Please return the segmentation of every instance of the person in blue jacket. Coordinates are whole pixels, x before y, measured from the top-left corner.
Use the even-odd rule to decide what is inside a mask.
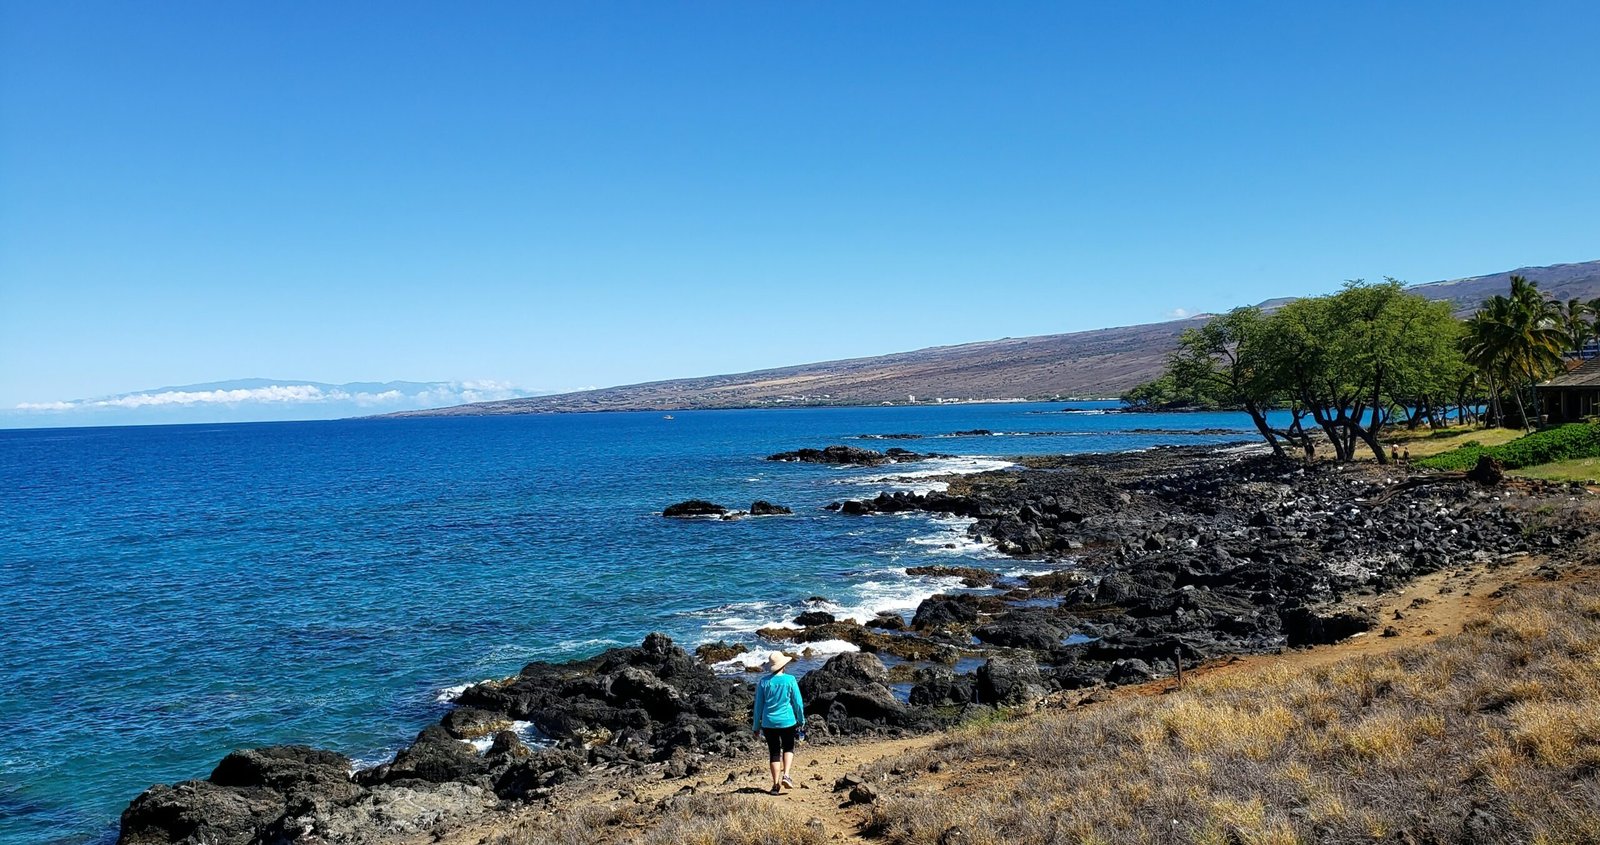
[[[793,759],[796,739],[804,740],[804,707],[798,685],[794,678],[782,672],[792,658],[780,652],[774,652],[768,659],[769,673],[756,684],[753,724],[754,733],[758,736],[764,735],[768,746],[772,781],[771,794],[779,795],[784,787],[793,788],[794,784],[789,774]]]

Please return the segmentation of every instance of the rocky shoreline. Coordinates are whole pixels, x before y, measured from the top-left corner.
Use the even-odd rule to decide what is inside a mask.
[[[890,613],[863,624],[815,612],[759,634],[775,646],[803,650],[807,643],[842,640],[861,649],[836,656],[801,678],[810,729],[815,736],[900,735],[935,730],[1037,700],[1053,691],[1140,682],[1203,659],[1325,643],[1384,625],[1360,607],[1361,599],[1439,569],[1563,549],[1590,531],[1552,504],[1590,494],[1575,486],[1526,482],[1490,488],[1467,480],[1427,485],[1384,498],[1402,479],[1378,466],[1307,465],[1276,461],[1249,448],[1177,447],[1133,453],[1030,460],[1030,468],[953,478],[949,493],[892,493],[830,506],[841,521],[915,510],[970,518],[969,535],[1011,557],[1041,561],[1049,572],[1011,580],[978,565],[914,572],[962,578],[963,587],[925,600],[909,619]],[[460,694],[453,709],[386,764],[359,771],[342,755],[295,745],[233,752],[204,780],[150,788],[123,812],[120,842],[142,845],[161,843],[373,842],[450,827],[502,807],[551,801],[559,786],[641,774],[692,777],[713,759],[753,754],[747,684],[715,673],[707,663],[728,653],[707,647],[698,658],[661,634],[571,664],[531,663],[514,677],[477,684]],[[836,451],[825,457],[873,465],[879,458]]]

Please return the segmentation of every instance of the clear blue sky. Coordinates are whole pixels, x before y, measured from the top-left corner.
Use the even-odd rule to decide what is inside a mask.
[[[730,371],[958,342],[1125,324],[1336,287],[1342,278],[1392,275],[1414,282],[1600,257],[1600,3],[1564,3],[508,3],[97,3],[3,0],[0,74],[0,406],[250,376],[325,380],[496,379],[548,390]]]

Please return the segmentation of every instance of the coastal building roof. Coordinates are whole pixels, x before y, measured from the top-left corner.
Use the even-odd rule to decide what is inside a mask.
[[[1585,362],[1573,369],[1539,384],[1540,388],[1600,387],[1600,357],[1596,357]]]

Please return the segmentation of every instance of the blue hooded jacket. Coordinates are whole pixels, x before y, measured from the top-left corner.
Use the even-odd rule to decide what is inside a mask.
[[[793,677],[782,673],[771,673],[756,684],[753,726],[754,731],[764,728],[787,728],[802,724],[804,717],[804,708],[797,682]]]

